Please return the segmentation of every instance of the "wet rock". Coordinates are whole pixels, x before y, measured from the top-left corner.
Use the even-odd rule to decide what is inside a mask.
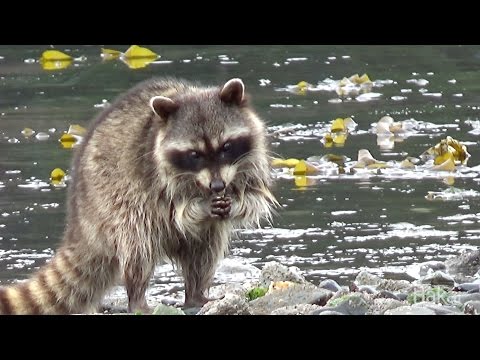
[[[377,287],[378,290],[385,290],[393,292],[395,292],[403,290],[408,291],[412,288],[412,284],[406,280],[400,280],[384,279]]]
[[[361,271],[356,277],[355,282],[358,286],[364,285],[373,286],[378,290],[384,290],[393,291],[393,292],[410,288],[412,286],[411,283],[406,280],[401,280],[383,279],[373,274],[369,273],[365,271]]]
[[[426,290],[413,292],[407,295],[407,300],[409,304],[429,302],[433,303],[446,304],[451,304],[451,294],[440,287],[436,287],[434,288],[429,288]]]
[[[296,284],[293,286],[272,292],[264,296],[254,300],[249,303],[251,312],[254,314],[269,314],[273,311],[280,308],[302,304],[315,304],[321,306],[325,305],[332,296],[332,291],[321,289],[311,284]]]
[[[395,299],[387,298],[376,298],[370,306],[367,312],[368,315],[382,315],[388,310],[389,310],[406,305],[403,302]]]
[[[450,301],[453,303],[464,304],[469,301],[480,301],[480,293],[476,293],[468,294],[469,293],[465,294],[455,295],[450,297]]]
[[[338,298],[333,301],[329,301],[326,307],[311,312],[312,315],[318,315],[325,311],[331,311],[338,312],[345,315],[364,315],[367,313],[369,306],[367,300],[368,295],[359,293],[352,293],[354,294],[346,295],[342,298]]]
[[[457,308],[457,307],[449,305],[442,305],[430,302],[421,302],[419,303],[413,304],[412,307],[416,307],[425,308],[432,310],[435,314],[436,315],[458,315],[463,313]]]
[[[236,294],[226,294],[224,298],[217,300],[209,302],[203,306],[201,310],[198,313],[198,315],[250,315],[249,305],[245,296],[241,296]]]
[[[99,313],[108,314],[117,314],[128,313],[128,308],[125,306],[118,306],[107,304],[100,306],[99,310],[98,311]]]
[[[467,301],[464,305],[464,312],[465,314],[476,315],[480,315],[480,301]]]
[[[234,294],[241,296],[246,294],[248,291],[256,286],[256,282],[248,282],[242,283],[243,284],[237,283],[228,283],[215,286],[211,287],[208,294],[210,298],[216,298],[214,299],[220,298],[227,294],[227,293]]]
[[[398,300],[402,301],[406,301],[408,296],[408,294],[404,293],[395,293],[395,295],[398,299]]]
[[[480,291],[480,283],[463,283],[454,287],[453,291],[460,291],[464,292],[475,293]]]
[[[181,306],[183,305],[183,301],[178,301],[180,300],[170,297],[163,297],[161,300],[161,304],[163,304],[169,306]]]
[[[374,297],[375,299],[380,298],[395,299],[393,300],[403,301],[395,294],[387,290],[382,290],[378,292],[377,292]],[[405,297],[403,300],[405,300],[407,296],[406,294]]]
[[[321,288],[331,291],[335,293],[341,290],[342,289],[340,285],[335,281],[330,279],[325,279],[320,283],[318,287]]]
[[[377,293],[377,289],[376,291],[375,287],[368,285],[362,285],[358,287],[357,291],[369,294],[375,294]]]
[[[480,271],[480,250],[473,251],[466,251],[462,253],[458,256],[449,259],[445,262],[448,273],[454,276],[457,282],[464,282],[464,279],[468,280],[468,278],[473,277]]]
[[[154,310],[152,313],[152,315],[185,315],[184,311],[182,311],[182,310],[172,306],[162,305],[164,304],[159,304]]]
[[[378,285],[383,281],[383,279],[376,275],[369,273],[366,271],[362,271],[355,277],[355,282],[358,286],[365,285],[377,286]]]
[[[317,315],[346,315],[342,313],[337,311],[330,310],[326,310],[326,311],[321,312]],[[312,313],[311,313],[311,315],[316,315]]]
[[[313,311],[322,308],[318,305],[312,304],[299,304],[301,305],[296,305],[279,308],[275,310],[270,314],[272,315],[304,315],[309,314]]]
[[[437,271],[428,274],[420,281],[424,284],[437,285],[441,285],[450,287],[454,287],[455,281],[453,277],[441,271]]]
[[[428,308],[419,307],[405,306],[401,306],[390,310],[388,310],[383,314],[386,315],[435,315],[434,311]]]
[[[442,270],[446,270],[446,266],[445,263],[438,261],[430,261],[422,264],[421,264],[419,272],[420,276],[424,276],[428,274],[429,272],[434,271]]]
[[[277,262],[267,262],[261,271],[260,278],[260,286],[266,287],[268,288],[271,282],[280,281],[289,281],[302,284],[307,282],[297,267],[288,267]]]
[[[226,258],[221,261],[219,268],[218,266],[217,272],[225,276],[232,275],[240,275],[243,277],[251,277],[258,278],[261,272],[258,268],[250,264],[246,264],[241,261],[234,258]]]

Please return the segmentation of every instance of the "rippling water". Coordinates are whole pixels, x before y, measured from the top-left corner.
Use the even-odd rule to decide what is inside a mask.
[[[288,169],[275,169],[275,193],[282,206],[272,225],[257,231],[243,231],[232,247],[232,257],[257,266],[272,260],[300,267],[314,283],[329,276],[344,283],[364,268],[399,278],[408,277],[410,266],[429,260],[442,260],[468,248],[477,248],[480,240],[478,194],[480,153],[478,148],[480,100],[480,46],[148,46],[162,57],[145,67],[135,71],[119,60],[101,61],[100,46],[71,46],[56,47],[76,58],[65,70],[45,71],[37,61],[46,47],[0,46],[0,282],[5,283],[24,278],[51,256],[60,239],[64,226],[66,188],[53,188],[49,183],[50,171],[58,166],[67,170],[72,150],[61,149],[58,140],[71,124],[87,126],[89,119],[117,95],[139,81],[152,76],[173,75],[216,85],[234,76],[243,78],[258,112],[268,123],[271,136],[272,148],[278,157],[305,159],[332,153],[347,156],[347,165],[356,163],[359,149],[368,149],[375,159],[393,164],[410,156],[416,157],[449,135],[465,143],[471,156],[467,165],[454,172],[434,172],[422,167],[412,170],[392,168],[341,173],[327,169],[309,178],[304,187],[297,184]],[[379,140],[371,126],[386,114],[398,121],[415,122],[416,130],[405,137]],[[338,96],[334,83],[355,73],[368,74],[374,85],[369,93],[357,96]],[[323,138],[333,119],[351,117],[358,125],[341,146],[325,147]],[[161,266],[157,272],[156,282],[169,286],[180,281],[169,266]],[[26,139],[20,131],[30,128],[43,135]],[[294,86],[302,80],[311,85],[300,92]],[[218,282],[228,281],[228,274],[219,271]],[[124,51],[128,46],[107,46]]]

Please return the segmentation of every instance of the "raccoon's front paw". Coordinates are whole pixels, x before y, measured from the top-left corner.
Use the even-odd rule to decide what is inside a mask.
[[[214,218],[224,219],[228,217],[230,213],[232,201],[230,197],[226,196],[217,196],[212,199],[211,206],[211,216]]]

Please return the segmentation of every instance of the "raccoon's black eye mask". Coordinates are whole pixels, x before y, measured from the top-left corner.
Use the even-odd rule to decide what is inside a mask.
[[[197,150],[190,150],[186,151],[172,150],[168,153],[168,159],[178,170],[197,172],[205,168],[218,167],[224,165],[231,164],[250,151],[252,147],[252,140],[248,137],[239,137],[227,141],[217,150],[211,149],[211,151],[205,152]]]

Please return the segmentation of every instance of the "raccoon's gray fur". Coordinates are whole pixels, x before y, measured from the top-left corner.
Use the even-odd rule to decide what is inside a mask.
[[[170,259],[181,267],[185,282],[185,307],[200,306],[207,302],[206,293],[211,283],[218,262],[226,253],[233,228],[258,226],[262,218],[270,218],[272,206],[277,203],[270,190],[271,180],[263,123],[248,104],[241,79],[233,79],[220,87],[204,87],[174,79],[153,79],[140,84],[121,97],[99,115],[76,151],[73,163],[72,182],[69,187],[67,223],[62,244],[53,258],[27,281],[12,286],[0,288],[0,314],[53,314],[86,312],[99,304],[105,292],[122,277],[129,297],[129,311],[148,310],[145,293],[155,266],[163,260]]]

